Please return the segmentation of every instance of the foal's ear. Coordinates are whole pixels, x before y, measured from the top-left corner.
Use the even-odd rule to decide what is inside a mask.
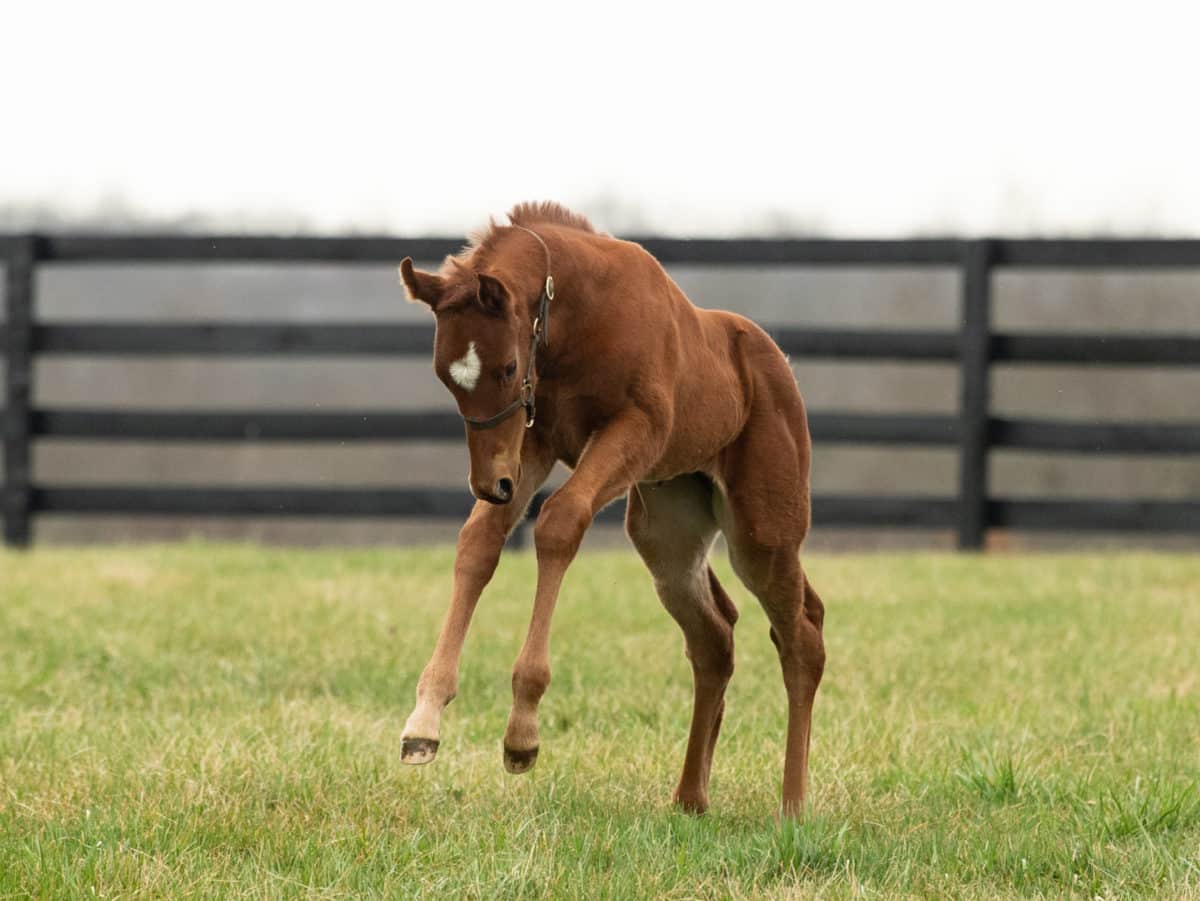
[[[489,275],[481,273],[478,275],[479,289],[478,300],[484,310],[490,314],[499,316],[504,314],[508,306],[509,294],[502,282]]]
[[[438,275],[415,269],[411,257],[406,257],[401,263],[399,269],[400,276],[410,302],[422,302],[428,305],[431,309],[436,310],[443,294],[444,280]]]

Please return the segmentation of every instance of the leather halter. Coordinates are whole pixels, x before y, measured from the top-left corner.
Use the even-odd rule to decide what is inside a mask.
[[[550,302],[554,297],[554,282],[551,273],[550,252],[544,240],[536,232],[522,226],[515,226],[531,234],[541,245],[545,254],[547,273],[538,302],[538,311],[533,323],[530,346],[526,370],[518,397],[499,412],[489,417],[478,419],[462,416],[467,426],[473,429],[482,430],[494,428],[521,408],[525,410],[525,428],[533,427],[536,417],[536,354],[539,343],[549,347],[548,332],[548,318]]]

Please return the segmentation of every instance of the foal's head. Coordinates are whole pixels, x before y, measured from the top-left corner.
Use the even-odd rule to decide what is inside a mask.
[[[407,257],[400,265],[401,278],[411,300],[428,304],[436,319],[434,366],[437,376],[451,392],[465,421],[485,422],[520,399],[529,356],[532,327],[523,303],[519,303],[500,277],[457,264],[441,275],[419,271]],[[517,406],[508,417],[482,428],[468,425],[467,438],[470,460],[469,484],[475,497],[496,504],[505,504],[512,500],[520,474],[520,456],[527,421],[523,410]]]

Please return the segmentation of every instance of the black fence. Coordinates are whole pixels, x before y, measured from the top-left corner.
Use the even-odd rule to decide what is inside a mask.
[[[458,250],[461,242],[449,239],[72,236],[0,236],[7,281],[7,318],[0,331],[7,367],[4,416],[4,542],[19,547],[30,543],[32,519],[37,513],[229,516],[319,516],[464,518],[473,502],[465,490],[372,488],[91,486],[36,483],[31,476],[31,444],[37,440],[149,441],[463,441],[463,426],[454,411],[301,413],[272,411],[192,412],[41,408],[32,405],[34,362],[38,356],[217,356],[430,355],[432,327],[370,324],[179,324],[76,322],[41,324],[35,315],[35,274],[39,265],[114,262],[394,263],[406,256],[430,260]],[[991,272],[1000,267],[1070,269],[1200,267],[1200,241],[1134,240],[682,240],[650,238],[641,242],[665,264],[932,267],[954,267],[961,275],[961,325],[957,331],[866,330],[775,328],[772,333],[784,351],[798,358],[945,362],[960,367],[960,405],[956,416],[816,413],[810,417],[814,441],[872,445],[957,447],[960,489],[954,498],[815,495],[814,520],[825,526],[955,529],[961,548],[982,548],[987,528],[1200,532],[1200,501],[1010,499],[993,497],[988,491],[988,452],[997,447],[1080,453],[1200,454],[1200,422],[1092,424],[1045,419],[992,417],[989,412],[989,379],[992,363],[1200,367],[1200,336],[1131,336],[994,332],[991,328]],[[609,508],[600,517],[617,518],[621,510]]]

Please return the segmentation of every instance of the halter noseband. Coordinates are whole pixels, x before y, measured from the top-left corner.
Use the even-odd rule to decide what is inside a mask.
[[[489,417],[481,419],[462,417],[468,427],[478,430],[491,429],[507,419],[519,409],[525,409],[525,428],[533,427],[536,418],[535,377],[536,354],[539,343],[548,347],[548,318],[550,301],[554,299],[554,281],[550,273],[551,265],[549,249],[544,240],[535,232],[523,226],[515,225],[533,236],[541,245],[545,255],[547,273],[538,302],[538,311],[533,323],[530,347],[526,370],[518,397],[499,412]]]

